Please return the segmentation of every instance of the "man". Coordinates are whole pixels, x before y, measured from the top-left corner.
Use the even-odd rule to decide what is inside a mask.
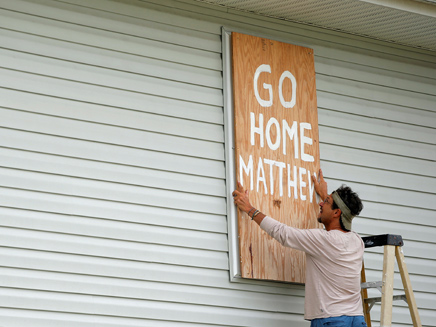
[[[332,327],[339,326],[361,327],[366,325],[363,315],[363,310],[360,292],[360,277],[364,248],[364,243],[357,233],[351,231],[351,223],[353,218],[360,213],[363,207],[362,203],[357,194],[348,187],[342,186],[331,194],[327,193],[327,184],[320,169],[319,181],[312,177],[315,189],[321,200],[318,221],[324,225],[325,229],[299,229],[287,226],[267,216],[251,205],[249,201],[248,191],[245,191],[240,183],[233,193],[234,202],[240,210],[246,212],[260,227],[284,246],[300,250],[306,252],[306,280],[305,319],[311,321],[311,327],[328,326]]]

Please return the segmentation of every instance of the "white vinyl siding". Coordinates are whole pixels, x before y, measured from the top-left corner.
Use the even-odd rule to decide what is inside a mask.
[[[225,165],[221,27],[227,28],[313,48],[315,52],[320,138],[321,163],[331,190],[345,182],[359,192],[366,203],[361,218],[356,219],[355,228],[362,236],[383,233],[401,234],[405,241],[404,251],[423,325],[436,327],[436,137],[436,54],[410,49],[208,5],[190,0],[63,0],[0,0],[0,325],[7,327],[31,327],[212,326],[309,326],[303,319],[304,286],[267,282],[230,281],[227,224],[227,195]],[[381,280],[382,258],[380,248],[365,253],[369,280]],[[394,306],[394,326],[411,325],[406,305],[400,302]],[[371,313],[377,322],[380,307],[376,306]],[[396,293],[401,285],[396,275]]]

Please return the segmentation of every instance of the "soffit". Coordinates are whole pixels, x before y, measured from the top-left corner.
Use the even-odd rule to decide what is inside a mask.
[[[328,29],[413,47],[436,51],[436,0],[196,0],[234,9],[266,16],[315,26]]]

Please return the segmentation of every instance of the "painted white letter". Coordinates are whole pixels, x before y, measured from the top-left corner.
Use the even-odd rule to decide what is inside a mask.
[[[310,171],[308,169],[307,176],[308,174],[309,190],[310,198],[310,202],[311,204],[313,200],[314,190],[314,186],[316,185],[312,184],[311,175]],[[315,179],[317,179],[317,177],[316,173],[312,174],[314,175]]]
[[[290,164],[287,165],[288,177],[288,197],[291,197],[291,185],[294,189],[294,198],[297,199],[298,199],[297,186],[297,167],[295,166],[293,166],[293,175],[294,179],[293,180],[291,179]]]
[[[296,102],[296,93],[297,83],[295,77],[288,71],[284,71],[281,76],[279,82],[279,96],[281,104],[286,108],[292,108],[295,106]],[[283,87],[282,89],[283,82],[285,78],[289,78],[291,82],[292,86],[292,90],[291,101],[287,102],[284,100],[283,93]]]
[[[283,170],[286,166],[287,165],[283,162],[280,162],[276,161],[275,164],[279,169],[279,191],[281,198],[283,195]]]
[[[286,120],[283,120],[283,154],[286,155],[286,134],[289,136],[290,140],[294,139],[294,155],[295,159],[298,159],[299,155],[298,154],[299,150],[298,139],[298,128],[297,121],[293,121],[292,128],[290,128]]]
[[[273,170],[273,166],[275,162],[274,160],[264,159],[264,162],[269,165],[270,165],[270,193],[271,195],[274,194],[274,185]]]
[[[259,192],[259,184],[262,180],[264,186],[265,194],[268,194],[266,182],[264,169],[263,166],[263,162],[261,157],[259,157],[258,167],[257,172],[257,192]]]
[[[255,124],[255,114],[252,112],[250,112],[251,124],[251,128],[250,132],[251,138],[251,145],[255,146],[255,133],[259,134],[260,136],[260,145],[263,149],[264,145],[264,139],[263,120],[263,114],[259,114],[259,127],[256,127]]]
[[[281,135],[279,123],[276,118],[272,117],[273,118],[270,118],[266,126],[266,137],[267,143],[269,147],[271,150],[275,150],[279,148],[281,140],[280,139]],[[271,138],[271,126],[275,124],[276,130],[276,139],[275,143],[272,143]]]
[[[304,133],[305,129],[311,130],[311,124],[307,123],[300,123],[300,130],[301,150],[301,159],[304,161],[310,162],[314,162],[314,157],[311,155],[309,155],[304,152],[304,148],[305,144],[313,145],[311,144],[313,143],[311,138],[304,136]]]
[[[271,69],[270,65],[262,64],[256,70],[254,77],[254,88],[255,96],[259,104],[263,107],[268,107],[272,106],[273,102],[273,96],[272,85],[270,84],[263,83],[263,87],[268,90],[269,94],[269,100],[265,100],[261,99],[259,94],[258,87],[258,80],[259,76],[262,72],[266,72],[271,73]]]
[[[250,178],[250,189],[253,190],[253,162],[251,154],[249,157],[248,165],[245,165],[245,163],[241,155],[240,154],[239,161],[239,169],[240,175],[239,179],[243,187],[243,169]]]
[[[300,194],[300,199],[304,201],[306,200],[306,195],[303,194],[303,188],[307,187],[306,186],[306,184],[303,180],[303,175],[307,174],[306,173],[306,169],[301,167],[299,168],[299,172]]]

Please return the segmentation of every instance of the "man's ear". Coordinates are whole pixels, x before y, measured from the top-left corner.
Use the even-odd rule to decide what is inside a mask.
[[[337,208],[339,209],[335,209],[334,213],[334,217],[340,217],[341,215],[341,209]]]

